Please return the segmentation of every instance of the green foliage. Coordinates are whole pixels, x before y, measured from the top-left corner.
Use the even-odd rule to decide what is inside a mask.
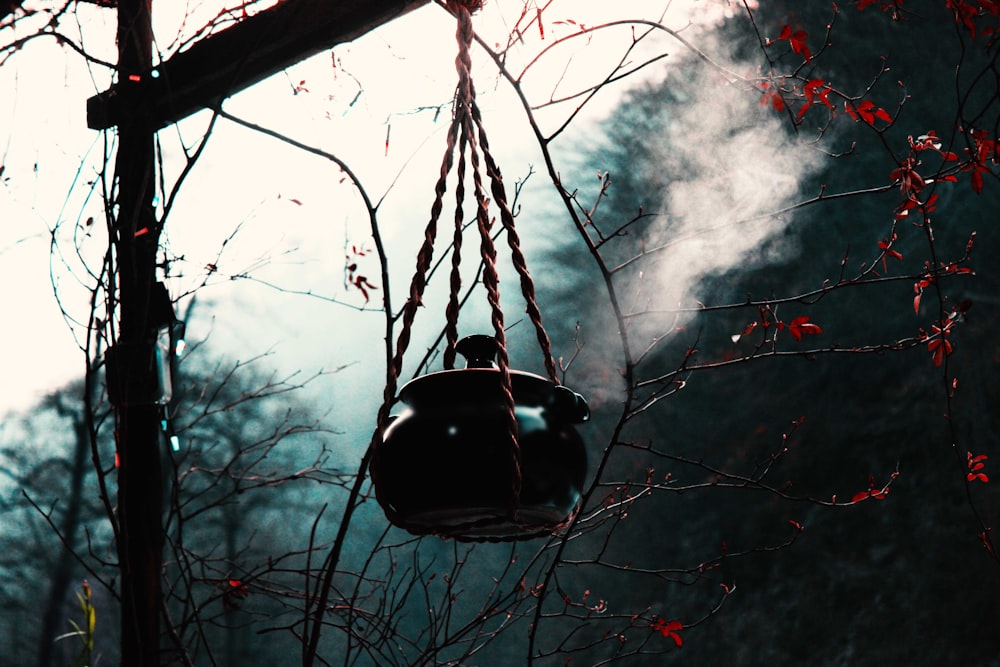
[[[81,615],[81,623],[72,620],[68,621],[74,628],[73,632],[67,633],[56,638],[57,641],[75,637],[80,643],[79,653],[73,663],[73,667],[91,667],[93,663],[93,655],[95,646],[96,616],[96,610],[92,601],[92,590],[88,582],[84,580],[81,585],[81,591],[76,593],[76,597]]]

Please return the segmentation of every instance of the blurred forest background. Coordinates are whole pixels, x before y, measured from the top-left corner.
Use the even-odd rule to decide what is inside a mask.
[[[957,441],[992,455],[998,432],[998,344],[992,332],[1000,321],[999,235],[995,231],[1000,193],[991,183],[979,194],[964,186],[939,190],[941,204],[934,231],[938,245],[957,257],[975,232],[974,279],[949,289],[952,306],[967,298],[973,304],[958,335],[951,370],[958,381],[951,422],[943,416],[941,375],[931,370],[924,347],[894,354],[783,359],[693,375],[650,432],[690,459],[710,458],[722,465],[766,458],[780,434],[802,417],[781,470],[798,492],[822,498],[839,489],[865,486],[867,476],[900,472],[887,499],[836,512],[822,507],[790,507],[776,498],[749,503],[744,492],[677,497],[640,519],[655,525],[666,515],[670,525],[648,535],[650,547],[663,555],[696,552],[715,539],[738,551],[752,546],[788,518],[809,526],[791,548],[727,561],[722,570],[741,590],[677,657],[678,664],[734,664],[755,665],[1000,664],[1000,577],[979,539],[967,501],[961,462],[944,454]],[[883,58],[887,70],[875,88],[886,109],[903,102],[892,126],[878,135],[851,123],[818,134],[807,120],[793,138],[837,157],[810,163],[802,192],[857,192],[884,181],[886,169],[905,157],[907,138],[931,131],[953,140],[958,121],[952,100],[957,80],[968,81],[984,62],[990,74],[965,102],[967,114],[996,129],[997,50],[986,56],[970,47],[957,69],[950,12],[939,2],[898,3],[900,21],[880,20],[844,3],[830,31],[830,44],[816,60],[816,71],[841,90],[861,91],[871,84]],[[748,254],[746,265],[706,276],[701,285],[706,303],[732,303],[808,291],[828,280],[835,283],[841,262],[855,269],[868,257],[861,251],[887,238],[886,216],[900,193],[896,190],[821,204],[796,213],[795,223]],[[648,138],[667,137],[681,143],[698,136],[697,127],[670,128],[709,72],[694,64],[671,72],[661,82],[638,89],[606,124],[613,186],[607,203],[623,218],[641,202],[654,209],[658,202],[647,193],[667,193],[685,178],[684,152]],[[898,339],[920,322],[912,308],[913,285],[903,282],[891,287],[867,286],[824,298],[809,311],[841,347]],[[773,36],[784,23],[822,36],[833,18],[829,4],[778,1],[762,3],[755,15],[763,33]],[[713,359],[725,358],[742,323],[725,312],[693,319],[673,353],[691,344]],[[920,270],[923,239],[919,230],[904,222],[895,247],[903,257],[885,275]],[[760,49],[739,16],[722,29],[720,38],[741,60],[753,62]],[[994,525],[1000,506],[994,487],[977,499],[987,525]],[[732,119],[733,136],[763,126],[753,116]],[[767,154],[736,157],[756,166]],[[726,150],[701,144],[694,151]]]
[[[623,393],[617,334],[591,251],[556,221],[566,216],[550,199],[518,217],[549,333],[570,364],[565,383],[589,397],[595,418],[586,428],[593,476],[605,441],[611,449],[583,514],[623,501],[576,540],[476,546],[408,536],[389,527],[373,502],[362,504],[334,589],[357,610],[337,611],[327,655],[344,664],[525,664],[528,649],[537,651],[537,664],[732,665],[1000,665],[1000,566],[979,533],[999,519],[998,483],[969,480],[966,453],[996,458],[1000,395],[1000,267],[1000,189],[994,164],[977,194],[966,171],[921,193],[939,195],[931,245],[924,227],[894,216],[902,195],[891,174],[911,153],[908,139],[934,132],[947,150],[960,152],[968,139],[957,127],[972,121],[995,138],[1000,132],[1000,49],[989,34],[972,41],[943,0],[864,4],[767,0],[752,12],[733,2],[732,16],[697,42],[712,64],[674,43],[606,118],[571,129],[557,147],[564,186],[581,202],[601,200],[589,217],[604,230],[626,229],[601,248],[602,258],[616,266],[661,243],[678,245],[664,269],[630,278],[635,340],[651,347],[637,368],[636,386],[660,386],[618,433]],[[170,431],[183,445],[175,452],[165,440],[171,503],[166,518],[168,615],[179,628],[198,625],[194,664],[290,664],[298,658],[301,574],[315,567],[350,484],[372,415],[343,414],[311,388],[316,380],[339,382],[337,371],[316,379],[274,370],[268,357],[237,360],[223,343],[205,334],[177,364]],[[5,416],[0,434],[0,541],[2,665],[73,665],[79,638],[56,639],[80,619],[75,596],[88,579],[97,613],[96,649],[110,665],[116,652],[114,539],[93,462],[111,479],[114,425],[98,374],[54,391],[31,409]],[[854,122],[838,99],[835,119],[821,101],[798,116],[802,101],[777,104],[761,82],[777,68],[875,102],[893,121]],[[426,612],[445,591],[478,610],[497,603],[510,621],[485,613],[476,633],[447,635],[467,653],[432,652],[442,618]],[[786,328],[780,342],[790,353],[740,360],[762,342],[764,311],[773,323],[805,314],[823,330],[795,347]],[[914,281],[930,261],[960,261],[973,234],[972,275],[943,276],[914,309]],[[959,307],[961,320],[949,337],[955,351],[938,367],[926,343],[903,345]],[[525,649],[535,590],[548,558],[559,559],[544,597],[542,637]],[[530,333],[512,329],[513,361],[532,358]],[[778,37],[785,25],[805,33],[811,57]],[[376,634],[404,638],[398,650],[361,648]],[[195,302],[188,330],[208,331],[211,317]],[[680,619],[683,647],[662,627],[657,619]],[[870,269],[863,281],[825,293],[821,288]],[[719,62],[754,85],[720,82]],[[738,230],[714,242],[709,231],[718,225]],[[532,589],[515,603],[496,590]],[[746,215],[712,219],[729,203]],[[866,489],[874,496],[843,505]]]

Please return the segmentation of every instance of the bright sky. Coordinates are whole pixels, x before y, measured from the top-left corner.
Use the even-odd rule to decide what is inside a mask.
[[[97,171],[113,137],[86,129],[85,100],[108,84],[104,68],[88,69],[78,55],[46,38],[30,44],[0,69],[0,148],[4,169],[0,177],[0,284],[7,286],[0,366],[0,413],[25,407],[45,392],[79,375],[84,365],[79,345],[88,311],[87,288],[94,280],[73,248],[79,246],[92,269],[105,246]],[[413,218],[415,205],[422,220],[430,203],[429,174],[435,172],[443,145],[442,124],[429,109],[448,102],[454,86],[454,23],[439,7],[427,6],[333,53],[316,57],[236,97],[225,107],[232,113],[337,154],[357,170],[376,199],[392,187],[384,217]],[[316,276],[330,275],[330,296],[342,296],[343,247],[366,238],[366,221],[358,215],[356,195],[327,162],[222,121],[208,149],[172,214],[165,233],[172,253],[185,256],[169,286],[174,294],[202,283],[208,263],[219,263],[221,275],[251,270],[288,288],[317,290]],[[274,345],[303,365],[316,346],[300,344],[297,330],[352,315],[337,307],[318,314],[314,300],[301,298],[303,309],[274,316],[272,303],[243,295],[231,281],[209,279],[217,284],[203,294],[235,349],[265,350]],[[544,11],[545,40],[536,27],[524,34],[521,52],[530,54],[577,29],[570,21],[589,26],[625,17],[657,20],[667,11],[666,25],[680,29],[690,20],[709,20],[725,8],[726,0],[556,0]],[[601,63],[631,35],[625,28],[603,41],[577,39],[545,56],[528,90],[546,90],[560,77],[560,92],[594,77]],[[502,151],[514,157],[504,174],[523,175],[529,155],[518,161],[517,135],[524,122],[482,52],[473,54],[480,97]],[[80,28],[84,45],[113,61],[113,12],[80,3]],[[505,40],[525,4],[520,0],[493,0],[474,20],[477,30],[492,42]],[[161,133],[166,171],[175,175],[183,165],[180,144],[192,147],[206,126],[203,113]],[[157,39],[161,45],[173,39],[176,17],[162,17]],[[593,111],[606,114],[616,99],[607,95]],[[665,35],[654,46],[668,50],[676,48]],[[363,336],[379,335],[375,317],[367,317],[373,328]],[[354,341],[368,324],[351,325]],[[0,31],[0,45],[10,40],[10,30]],[[223,243],[239,227],[238,243]],[[50,231],[61,221],[56,247]],[[65,313],[52,295],[55,281]],[[324,248],[319,255],[302,249]],[[337,365],[340,358],[318,362]]]

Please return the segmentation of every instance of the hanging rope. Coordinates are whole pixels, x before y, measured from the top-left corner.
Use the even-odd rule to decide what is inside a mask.
[[[454,9],[458,23],[456,34],[459,47],[455,62],[458,75],[456,115],[461,118],[462,139],[468,143],[476,203],[476,222],[481,241],[480,252],[483,262],[483,282],[491,309],[491,319],[497,344],[497,363],[500,374],[500,390],[507,422],[507,432],[510,440],[511,490],[508,512],[512,520],[516,520],[522,480],[521,457],[517,434],[518,430],[515,412],[516,405],[512,390],[503,314],[500,300],[499,281],[496,264],[496,249],[493,241],[487,200],[482,181],[479,152],[476,145],[475,122],[473,118],[474,91],[471,75],[471,46],[474,35],[470,11],[466,4],[456,2]]]
[[[447,133],[446,148],[435,189],[435,197],[416,263],[407,301],[402,309],[400,329],[393,358],[387,370],[387,381],[372,447],[378,447],[394,401],[416,311],[422,303],[428,272],[432,263],[438,223],[442,211],[449,173],[455,165],[454,152],[458,146],[456,201],[448,304],[446,308],[446,346],[442,363],[446,369],[454,368],[458,337],[461,279],[460,267],[464,224],[463,202],[465,194],[466,158],[471,166],[476,207],[476,225],[480,238],[480,253],[483,265],[482,278],[491,310],[491,320],[497,345],[497,363],[500,380],[500,392],[510,438],[511,493],[508,513],[511,520],[516,521],[522,480],[521,455],[518,443],[518,431],[496,261],[497,256],[489,210],[489,200],[482,180],[480,150],[489,180],[492,200],[500,208],[500,218],[518,275],[529,318],[535,328],[547,372],[552,382],[559,384],[549,338],[543,326],[532,280],[527,268],[499,169],[490,150],[471,75],[471,47],[474,35],[470,13],[482,8],[483,0],[446,0],[446,6],[457,19],[458,52],[455,62],[458,78],[453,117]],[[470,528],[483,522],[476,522],[465,527]]]
[[[449,300],[446,310],[446,344],[443,361],[444,369],[454,369],[456,354],[456,347],[458,340],[458,329],[457,325],[460,311],[461,274],[460,270],[464,223],[463,201],[465,194],[465,153],[468,142],[467,134],[464,130],[460,135],[459,148],[459,157],[457,166],[456,205],[454,224],[452,259],[450,278]]]
[[[458,104],[461,108],[463,118],[462,137],[468,135],[472,146],[471,154],[476,182],[477,201],[482,203],[482,185],[479,175],[478,156],[474,136],[478,137],[478,147],[482,152],[494,202],[500,210],[500,217],[507,236],[508,245],[512,253],[513,265],[519,276],[522,293],[526,303],[526,311],[535,329],[548,376],[554,383],[558,384],[557,370],[551,349],[551,343],[542,323],[541,313],[537,303],[533,281],[527,268],[527,264],[520,246],[520,238],[515,228],[513,215],[510,209],[500,170],[491,152],[481,113],[476,101],[474,84],[471,77],[471,46],[474,36],[470,12],[482,7],[482,0],[451,0],[449,4],[458,19],[457,38],[459,50],[456,62],[459,78]],[[502,353],[506,350],[501,333],[497,337]],[[495,266],[495,251],[491,250],[490,256]],[[492,247],[492,235],[485,243]],[[491,225],[487,214],[487,228]]]
[[[520,238],[515,229],[513,215],[508,205],[506,193],[498,166],[492,156],[478,106],[473,95],[471,108],[473,118],[479,131],[479,138],[491,183],[492,194],[500,209],[501,221],[505,229],[514,267],[520,278],[521,289],[526,303],[526,311],[536,331],[536,336],[543,354],[543,358],[548,376],[556,384],[560,384],[553,355],[551,349],[551,342],[543,325],[541,313],[537,303],[533,281],[528,271],[526,261],[520,246]]]
[[[423,293],[426,286],[426,275],[433,258],[433,248],[436,237],[438,219],[443,208],[443,201],[446,190],[447,178],[452,166],[454,148],[461,122],[457,114],[453,119],[447,134],[445,154],[435,188],[435,198],[432,205],[430,218],[425,229],[423,242],[417,256],[416,269],[410,285],[409,297],[402,310],[402,321],[394,356],[388,365],[383,400],[377,415],[377,425],[370,446],[373,451],[382,445],[383,433],[389,421],[391,409],[396,399],[398,383],[402,368],[403,356],[408,346],[413,322],[417,308],[421,305]],[[373,480],[379,473],[374,467],[370,470]],[[388,514],[388,503],[381,503]],[[375,484],[375,490],[378,495],[379,485]]]

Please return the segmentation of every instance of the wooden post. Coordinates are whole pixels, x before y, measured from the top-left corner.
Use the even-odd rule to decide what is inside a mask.
[[[162,560],[162,483],[159,410],[139,388],[155,384],[150,357],[157,333],[156,322],[150,317],[159,233],[153,205],[155,183],[154,132],[146,114],[133,114],[118,126],[117,181],[117,215],[114,239],[119,301],[119,348],[125,350],[148,350],[150,354],[122,353],[117,371],[119,392],[116,408],[116,436],[119,461],[118,474],[119,561],[121,576],[121,665],[128,667],[151,667],[159,664]],[[119,85],[125,90],[142,84],[136,77],[148,73],[152,62],[151,0],[118,0]]]
[[[149,389],[158,383],[152,356],[162,318],[162,288],[156,282],[156,257],[161,229],[153,205],[156,181],[154,139],[156,131],[199,109],[217,104],[220,100],[305,57],[357,37],[398,16],[431,2],[427,0],[282,0],[276,6],[200,42],[153,70],[151,0],[117,0],[119,61],[117,84],[88,101],[88,124],[95,129],[118,128],[116,220],[114,229],[115,267],[110,293],[118,298],[119,338],[107,356],[108,390],[116,411],[116,440],[118,460],[118,551],[121,580],[121,666],[126,667],[154,667],[160,663],[160,623],[162,602],[163,497],[160,410]]]

